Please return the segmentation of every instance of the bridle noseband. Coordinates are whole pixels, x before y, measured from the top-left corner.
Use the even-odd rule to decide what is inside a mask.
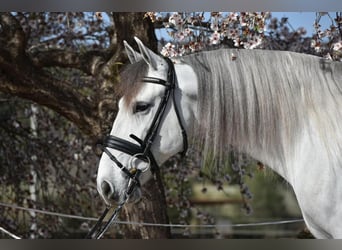
[[[165,91],[151,124],[144,139],[141,139],[133,134],[128,135],[138,143],[138,144],[129,141],[115,136],[110,135],[105,138],[101,145],[102,149],[115,164],[129,179],[128,185],[123,202],[121,202],[115,210],[111,217],[104,227],[100,228],[94,236],[96,229],[101,226],[101,224],[104,218],[109,211],[109,208],[107,208],[91,231],[88,233],[87,238],[92,238],[93,236],[98,239],[101,238],[110,225],[116,218],[118,213],[127,201],[130,195],[138,185],[140,187],[139,177],[144,170],[134,168],[128,168],[121,163],[109,150],[108,148],[114,149],[137,158],[148,163],[151,167],[151,171],[154,172],[159,167],[151,150],[154,141],[159,129],[168,103],[171,97],[174,104],[175,111],[181,131],[183,139],[183,148],[182,155],[186,154],[188,147],[188,143],[186,131],[183,125],[175,97],[175,90],[177,86],[176,76],[174,66],[172,62],[169,58],[164,57],[168,65],[167,81],[159,78],[151,77],[144,77],[141,81],[148,83],[157,84],[165,86]]]

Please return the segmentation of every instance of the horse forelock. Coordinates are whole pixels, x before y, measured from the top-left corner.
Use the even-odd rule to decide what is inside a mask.
[[[117,93],[118,96],[123,97],[124,105],[127,106],[131,105],[133,100],[139,92],[143,86],[142,78],[146,76],[148,70],[148,66],[146,62],[143,60],[141,60],[135,63],[126,65],[120,73],[119,78],[119,83],[116,89]]]

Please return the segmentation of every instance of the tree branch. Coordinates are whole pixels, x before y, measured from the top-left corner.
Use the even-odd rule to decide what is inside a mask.
[[[99,137],[101,134],[101,130],[97,114],[96,106],[89,101],[68,84],[65,82],[57,80],[48,75],[44,72],[31,66],[31,64],[23,62],[13,67],[13,64],[8,63],[0,54],[0,91],[6,93],[30,100],[52,109],[76,124],[84,133],[92,137]]]
[[[72,51],[68,51],[64,49],[50,49],[46,50],[35,51],[30,54],[30,57],[35,66],[39,68],[48,67],[57,67],[55,66],[66,68],[75,68],[80,70],[87,74],[92,75],[97,75],[101,69],[103,65],[108,59],[110,55],[109,51],[99,51],[94,50],[81,53]]]

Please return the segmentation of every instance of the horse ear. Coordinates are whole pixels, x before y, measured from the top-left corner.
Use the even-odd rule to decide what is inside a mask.
[[[162,58],[144,45],[141,41],[141,40],[136,37],[134,37],[134,38],[137,43],[142,57],[148,65],[152,66],[153,68],[153,69],[157,70],[158,66],[158,63],[160,63],[162,59]]]
[[[142,58],[141,54],[133,49],[127,42],[128,41],[123,41],[126,53],[131,64],[132,64],[141,60]]]

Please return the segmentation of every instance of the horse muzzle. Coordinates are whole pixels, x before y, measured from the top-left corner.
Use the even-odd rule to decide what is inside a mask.
[[[132,179],[126,178],[125,179],[125,185],[124,183],[125,188],[120,188],[116,186],[111,182],[107,180],[99,180],[98,183],[98,192],[105,202],[107,206],[112,206],[120,203],[124,201],[126,198],[127,193],[129,193],[129,197],[127,201],[127,202],[132,203],[134,203],[139,202],[142,196],[141,188],[139,184],[137,183],[132,187],[130,189]]]

